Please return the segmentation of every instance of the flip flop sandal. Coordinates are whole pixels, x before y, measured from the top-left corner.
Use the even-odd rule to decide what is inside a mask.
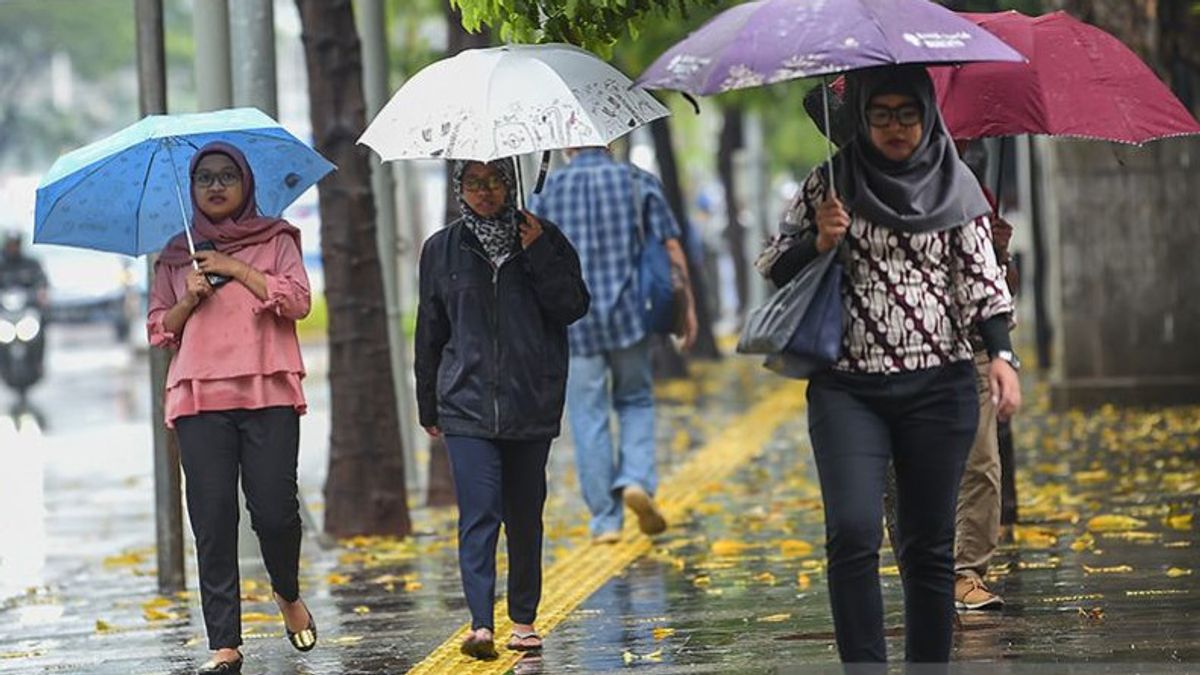
[[[523,632],[513,631],[507,645],[507,649],[520,652],[534,652],[541,651],[543,647],[541,636],[535,631]],[[536,639],[539,643],[535,646],[522,644],[525,640]]]
[[[497,658],[498,654],[495,648],[494,640],[485,640],[476,638],[473,634],[472,636],[463,641],[460,647],[460,652],[466,656],[480,660],[491,660]]]

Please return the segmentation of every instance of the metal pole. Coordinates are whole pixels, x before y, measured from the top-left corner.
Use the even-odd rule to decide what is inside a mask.
[[[234,105],[255,107],[273,117],[278,117],[273,0],[238,0],[229,6],[230,54],[232,81],[232,98]]]
[[[230,58],[229,17],[227,0],[195,0],[193,12],[193,31],[195,46],[195,65],[197,108],[201,111],[217,110],[232,107],[232,92]]]
[[[159,592],[165,594],[181,591],[185,588],[184,567],[180,465],[177,438],[165,427],[163,402],[169,355],[162,349],[150,349],[151,421],[153,437],[157,574]],[[135,0],[137,31],[137,58],[140,112],[144,115],[166,113],[166,84],[162,0]],[[152,283],[155,256],[148,256],[146,272]]]
[[[385,296],[392,373],[403,443],[406,481],[415,489],[418,475],[415,459],[416,427],[414,386],[410,380],[409,347],[401,325],[403,317],[402,299],[408,295],[404,277],[399,272],[399,258],[403,243],[398,233],[398,218],[396,200],[396,187],[391,164],[380,162],[378,156],[371,152],[372,184],[377,212],[376,229]],[[390,97],[386,5],[385,0],[358,0],[356,7],[356,20],[362,44],[364,91],[368,117],[376,115]]]

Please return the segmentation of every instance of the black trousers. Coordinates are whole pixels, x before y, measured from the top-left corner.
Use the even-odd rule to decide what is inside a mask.
[[[844,663],[886,662],[879,569],[884,481],[889,462],[894,464],[897,482],[898,550],[905,597],[906,661],[947,663],[950,654],[954,615],[954,546],[956,501],[963,468],[977,427],[978,407],[974,368],[970,360],[934,369],[896,375],[876,375],[827,372],[812,378],[808,389],[809,427],[824,500],[829,590],[839,654]]]
[[[527,441],[508,441],[459,436],[445,436],[453,471],[459,511],[459,560],[464,592],[471,615],[472,628],[494,629],[494,611],[496,568],[496,548],[501,522],[505,527],[509,564],[507,595],[509,617],[514,623],[531,624],[535,622],[541,595],[542,575],[543,508],[546,496],[546,466],[551,440]]]
[[[175,422],[186,480],[186,494],[189,516],[196,542],[202,607],[211,649],[232,648],[242,645],[238,556],[237,550],[239,517],[237,491],[239,472],[253,528],[259,539],[264,560],[274,591],[290,602],[299,598],[298,571],[301,531],[297,493],[297,469],[299,425],[298,413],[291,406],[262,409],[209,412],[178,418]]]

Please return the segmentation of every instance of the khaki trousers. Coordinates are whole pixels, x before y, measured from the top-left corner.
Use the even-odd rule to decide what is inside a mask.
[[[1001,505],[1001,469],[997,428],[997,412],[992,402],[987,379],[990,361],[986,353],[977,353],[975,357],[976,379],[979,395],[979,425],[968,456],[959,492],[956,521],[955,570],[957,576],[972,576],[982,579],[986,574],[989,563],[999,544]]]

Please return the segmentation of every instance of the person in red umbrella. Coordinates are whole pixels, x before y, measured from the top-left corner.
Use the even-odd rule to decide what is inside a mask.
[[[758,265],[779,285],[784,285],[819,255],[840,246],[845,262],[841,297],[845,318],[841,355],[835,366],[812,377],[808,386],[809,427],[824,500],[830,600],[840,658],[851,663],[886,661],[879,569],[885,475],[890,463],[895,465],[898,493],[899,556],[904,584],[906,660],[917,662],[948,662],[954,617],[954,548],[956,501],[964,464],[978,425],[978,395],[991,397],[1002,417],[1009,417],[1020,404],[1019,382],[1007,330],[1013,304],[994,254],[986,217],[991,210],[974,177],[959,158],[938,113],[928,74],[919,66],[896,66],[853,72],[846,77],[846,107],[853,119],[853,134],[833,159],[834,190],[823,167],[813,172],[802,185],[795,213]],[[974,329],[984,338],[989,356],[988,390],[977,390],[969,335]]]

